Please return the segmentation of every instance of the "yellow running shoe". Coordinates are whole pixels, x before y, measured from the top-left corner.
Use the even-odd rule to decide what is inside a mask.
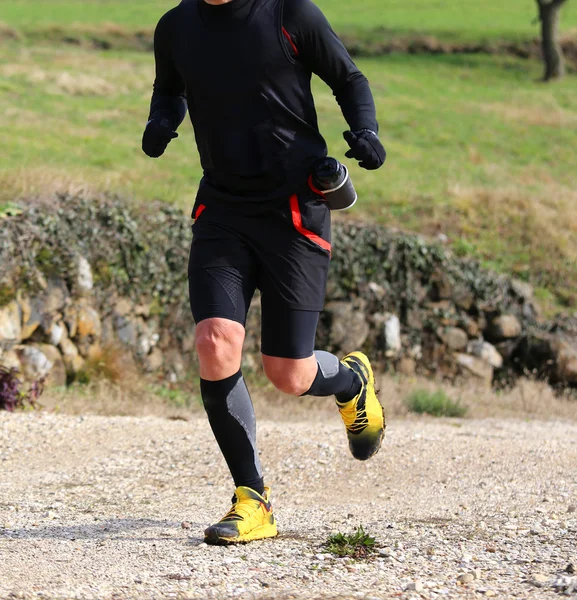
[[[239,486],[235,491],[233,498],[233,506],[221,520],[207,528],[204,533],[204,540],[207,544],[224,545],[247,542],[276,536],[278,532],[272,506],[269,500],[270,494],[270,488],[266,487],[262,496],[249,487]]]
[[[360,352],[353,352],[343,358],[342,363],[357,373],[361,380],[362,387],[360,393],[353,399],[345,403],[336,402],[346,428],[351,452],[357,460],[367,460],[376,454],[380,449],[385,433],[386,425],[384,411],[376,395],[374,375],[368,356]]]

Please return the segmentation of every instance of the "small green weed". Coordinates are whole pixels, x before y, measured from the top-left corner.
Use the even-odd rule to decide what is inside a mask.
[[[157,396],[163,399],[169,405],[178,408],[189,408],[196,404],[201,404],[201,401],[197,394],[192,394],[186,390],[168,385],[157,385],[151,387],[151,391]]]
[[[405,399],[405,403],[409,411],[420,414],[428,414],[437,417],[464,417],[467,412],[467,407],[461,404],[460,401],[453,401],[442,389],[432,392],[422,389],[411,392]]]
[[[11,202],[0,202],[0,220],[8,217],[17,216],[23,212],[21,208],[17,205]]]
[[[361,524],[353,534],[347,534],[339,533],[331,535],[325,545],[328,552],[340,557],[348,557],[360,559],[366,558],[376,550],[376,539],[367,534]]]

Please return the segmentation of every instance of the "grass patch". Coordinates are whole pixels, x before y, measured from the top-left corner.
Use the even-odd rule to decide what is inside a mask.
[[[425,234],[445,234],[457,252],[480,259],[485,265],[529,281],[551,294],[550,308],[577,306],[577,212],[573,209],[577,201],[577,78],[571,76],[554,86],[536,85],[542,69],[540,62],[501,56],[471,55],[416,56],[394,55],[357,61],[372,83],[389,158],[385,169],[371,174],[348,163],[360,198],[354,214]],[[135,51],[98,52],[70,45],[29,46],[19,41],[18,30],[35,31],[36,41],[45,42],[55,30],[64,39],[73,28],[103,47],[116,45],[125,38],[139,50],[147,46],[154,23],[176,2],[163,0],[126,1],[0,0],[2,51],[0,55],[0,129],[0,205],[30,195],[50,196],[53,191],[111,190],[143,202],[161,198],[190,211],[201,172],[191,128],[187,121],[164,159],[152,162],[139,151],[142,130],[147,114],[154,70],[152,56]],[[421,0],[368,0],[360,6],[341,0],[318,0],[337,30],[369,40],[410,35],[436,37],[450,42],[530,39],[537,34],[534,3],[518,0],[504,4],[491,0],[480,5],[469,0],[437,6]],[[346,126],[329,89],[316,79],[314,85],[321,126],[332,154],[340,158],[347,149],[341,135]],[[563,6],[562,23],[565,33],[577,30],[577,3]]]
[[[354,533],[350,534],[337,533],[330,536],[325,545],[328,552],[340,557],[348,557],[358,559],[366,559],[376,551],[376,539],[365,532],[361,524]]]
[[[471,0],[463,0],[439,4],[423,0],[365,0],[361,3],[355,3],[348,0],[316,0],[336,30],[362,36],[365,32],[382,28],[380,35],[395,34],[425,34],[449,41],[478,41],[500,39],[510,41],[537,36],[539,26],[534,22],[537,15],[536,3],[525,0],[512,0],[504,4],[496,0],[486,0],[482,3]],[[111,22],[118,28],[126,30],[150,29],[154,27],[161,15],[179,2],[172,0],[75,0],[0,0],[0,15],[7,24],[26,33],[58,26],[63,29],[84,26],[110,28]],[[567,2],[562,9],[561,26],[564,31],[577,27],[577,7],[574,2]]]
[[[371,219],[426,234],[444,233],[460,254],[474,256],[490,267],[513,274],[551,292],[555,305],[577,305],[577,212],[573,209],[577,201],[577,78],[571,77],[553,86],[536,85],[542,67],[537,62],[501,57],[475,56],[394,56],[378,59],[364,59],[357,61],[372,83],[381,122],[382,137],[389,153],[387,165],[378,172],[367,172],[348,162],[360,199],[351,216],[371,215]],[[162,160],[149,160],[140,150],[142,130],[147,116],[154,70],[152,56],[137,52],[99,52],[76,48],[35,47],[26,49],[15,43],[9,52],[0,55],[0,99],[2,103],[0,147],[0,205],[31,194],[49,197],[56,190],[112,190],[145,203],[158,198],[175,203],[188,212],[192,206],[201,172],[191,126],[187,120]],[[321,127],[333,156],[342,157],[347,148],[341,134],[346,125],[329,88],[315,79],[314,88]]]
[[[424,389],[412,391],[405,399],[405,403],[410,412],[421,414],[426,414],[437,417],[464,417],[467,412],[467,407],[461,404],[460,401],[455,402],[441,389],[432,392]]]
[[[166,402],[169,406],[186,409],[194,407],[202,407],[202,400],[200,396],[187,388],[178,387],[173,385],[165,384],[163,385],[154,385],[150,387],[150,391],[156,396]]]
[[[17,216],[23,212],[19,206],[12,202],[0,202],[0,220],[7,217]]]
[[[102,415],[139,416],[156,416],[174,419],[187,419],[196,414],[201,414],[197,403],[191,403],[190,407],[186,407],[172,403],[166,398],[158,395],[152,382],[147,379],[142,379],[133,382],[129,385],[123,381],[117,384],[100,377],[86,384],[77,384],[61,389],[49,388],[41,398],[40,408],[53,412],[76,415],[96,414]]]

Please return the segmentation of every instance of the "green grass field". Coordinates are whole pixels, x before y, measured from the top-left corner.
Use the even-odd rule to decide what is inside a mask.
[[[486,55],[397,55],[357,61],[372,83],[389,158],[385,168],[372,174],[350,165],[361,200],[351,216],[369,215],[385,224],[434,235],[444,233],[458,253],[480,257],[488,265],[536,283],[540,296],[553,305],[577,306],[577,78],[573,74],[553,86],[536,83],[542,68],[537,61]],[[57,190],[104,190],[130,196],[138,203],[160,198],[191,209],[200,172],[191,126],[187,120],[164,158],[154,162],[140,151],[141,132],[147,116],[153,73],[153,56],[144,52],[97,51],[63,45],[10,42],[0,43],[0,203],[31,195],[47,195]],[[473,1],[439,7],[419,0],[368,0],[360,5],[340,0],[319,2],[339,29],[382,26],[400,31],[457,33],[463,39],[533,36],[533,2],[515,0],[504,6],[489,0],[481,11]],[[0,0],[0,17],[9,25],[31,30],[51,23],[95,25],[113,21],[127,28],[150,27],[171,3],[157,0],[70,2]],[[333,155],[341,158],[346,149],[342,136],[345,124],[330,91],[317,80],[314,85],[321,126]],[[565,30],[577,24],[576,3],[568,2],[562,19]]]
[[[349,0],[318,0],[318,5],[322,8],[337,31],[364,30],[382,27],[396,33],[414,33],[434,35],[447,39],[474,41],[496,39],[513,39],[534,37],[538,30],[534,22],[536,15],[536,3],[532,0],[511,0],[505,3],[498,0],[486,0],[482,3],[475,0],[457,0],[441,3],[428,0],[364,0],[360,3]],[[115,23],[129,29],[153,27],[163,13],[178,3],[172,0],[43,0],[0,0],[0,20],[13,27],[29,30],[48,25],[70,26],[75,24],[96,25]],[[577,29],[577,4],[569,1],[563,9],[563,30]]]

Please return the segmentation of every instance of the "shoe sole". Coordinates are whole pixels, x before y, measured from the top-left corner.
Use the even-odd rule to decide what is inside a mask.
[[[204,542],[210,545],[226,545],[241,544],[268,538],[276,537],[278,533],[276,526],[272,527],[269,525],[264,525],[258,527],[246,534],[233,538],[220,537],[216,528],[209,527],[204,534]]]

